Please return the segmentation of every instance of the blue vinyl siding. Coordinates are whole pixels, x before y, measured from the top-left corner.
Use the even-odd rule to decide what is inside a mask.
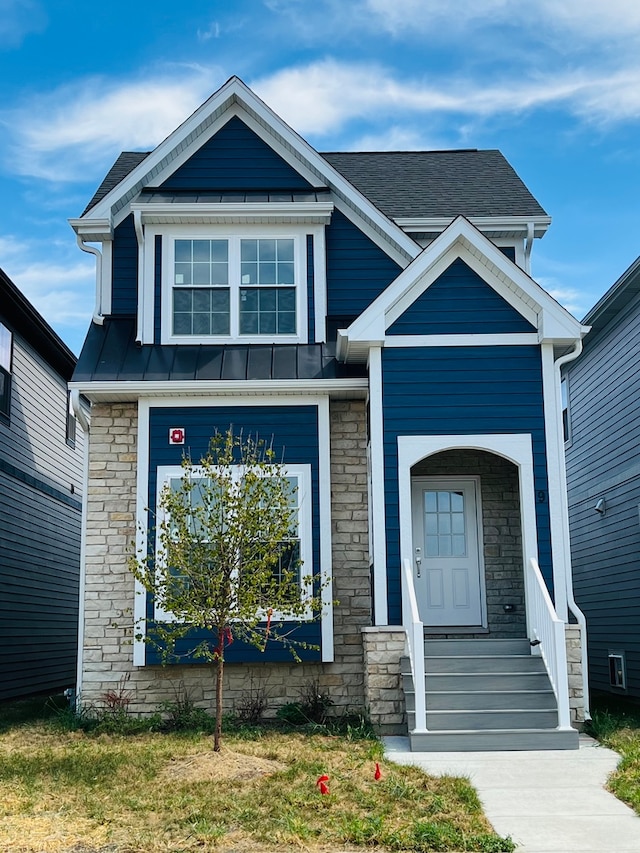
[[[332,317],[341,326],[349,325],[398,275],[403,270],[348,219],[340,211],[334,210],[331,222],[326,231],[327,263],[327,311],[330,326]]]
[[[129,215],[114,231],[112,269],[112,315],[135,315],[137,310],[138,245],[133,220],[133,215]]]
[[[531,433],[533,442],[535,490],[538,495],[537,510],[539,561],[548,586],[552,589],[551,547],[543,405],[541,356],[538,346],[499,346],[495,347],[445,347],[383,349],[384,462],[386,506],[389,618],[391,624],[400,624],[401,616],[397,453],[397,437],[411,435]]]
[[[162,184],[162,189],[225,190],[260,190],[309,189],[311,185],[238,118],[234,116],[219,131],[200,148]]]
[[[150,437],[149,507],[155,511],[158,466],[180,465],[184,451],[190,453],[194,461],[198,461],[207,450],[211,435],[217,430],[223,432],[233,425],[235,431],[272,441],[276,457],[286,464],[310,464],[311,470],[313,548],[313,573],[317,573],[320,567],[319,538],[320,521],[319,510],[318,415],[317,406],[230,406],[153,408],[150,413]],[[226,650],[226,660],[233,663],[291,661],[291,654],[281,643],[270,641],[264,654],[253,647],[236,641]],[[319,621],[296,625],[293,639],[319,646],[321,641],[321,627]],[[168,445],[168,434],[171,427],[183,427],[186,431],[186,442],[184,446]],[[179,654],[187,654],[195,642],[207,635],[194,632],[191,640],[185,639],[176,647]],[[321,660],[320,649],[297,649],[302,660]],[[147,649],[147,663],[158,663],[159,658],[150,645]],[[148,620],[152,617],[152,601],[148,600]]]
[[[535,328],[487,284],[462,259],[457,259],[437,280],[433,282],[388,330],[391,335],[417,335],[481,333],[486,334],[536,332]]]

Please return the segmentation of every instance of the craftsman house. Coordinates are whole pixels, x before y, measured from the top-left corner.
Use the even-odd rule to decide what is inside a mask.
[[[637,412],[640,401],[640,350],[637,345],[640,332],[640,261],[638,257],[583,319],[592,327],[579,358],[567,365],[563,373],[564,425],[572,557],[576,597],[589,622],[589,682],[594,691],[640,701],[640,580],[638,573],[638,543],[640,535],[640,441]]]
[[[74,355],[2,270],[0,270],[0,641],[0,700],[73,688],[76,678],[76,665],[82,504],[83,435],[71,410],[67,385],[77,361]]]
[[[142,634],[168,615],[135,585],[125,562],[132,539],[145,549],[159,490],[178,474],[184,451],[199,459],[214,431],[233,426],[272,440],[296,485],[299,542],[305,572],[330,579],[322,619],[297,623],[294,636],[311,644],[295,664],[286,649],[271,641],[263,654],[235,642],[228,650],[227,697],[238,702],[253,682],[266,687],[273,707],[296,698],[301,687],[315,680],[340,708],[366,708],[381,731],[410,731],[414,749],[576,747],[578,738],[570,723],[582,720],[580,615],[572,596],[562,449],[559,362],[570,358],[586,330],[529,276],[532,246],[551,221],[498,151],[318,153],[234,77],[152,152],[122,153],[73,227],[81,247],[98,255],[96,313],[70,387],[92,401],[84,561],[84,610],[81,628],[81,698],[92,702],[125,679],[133,711],[151,711],[181,681],[200,704],[210,703],[214,688],[198,661],[163,667]]]

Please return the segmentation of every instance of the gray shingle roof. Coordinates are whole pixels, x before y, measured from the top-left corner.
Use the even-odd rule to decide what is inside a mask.
[[[409,217],[500,216],[544,216],[545,212],[501,153],[497,150],[469,150],[389,152],[336,152],[322,154],[324,158],[385,214],[391,218]],[[112,166],[83,213],[87,212],[133,170],[147,156],[149,152],[123,152]]]
[[[323,157],[383,212],[391,218],[409,217],[470,216],[531,216],[546,215],[544,211],[499,150],[469,150],[385,152],[323,153]]]

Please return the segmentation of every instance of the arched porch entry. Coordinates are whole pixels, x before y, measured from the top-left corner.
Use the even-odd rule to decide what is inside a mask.
[[[524,572],[526,560],[537,555],[531,438],[525,434],[504,436],[427,436],[399,438],[399,466],[401,555],[411,562],[420,615],[428,634],[450,637],[462,636],[525,637],[527,632]]]

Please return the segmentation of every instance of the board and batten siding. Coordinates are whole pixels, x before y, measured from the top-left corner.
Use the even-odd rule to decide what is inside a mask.
[[[566,450],[572,562],[576,601],[586,614],[588,630],[590,684],[595,689],[620,693],[619,689],[609,687],[608,653],[623,651],[626,662],[627,695],[640,698],[640,423],[637,415],[640,404],[640,298],[639,294],[593,338],[586,337],[584,354],[567,369],[571,434]],[[606,512],[603,516],[595,511],[596,502],[602,497],[606,500]]]
[[[533,345],[516,346],[384,348],[382,355],[384,435],[384,462],[386,505],[389,624],[399,624],[401,619],[400,570],[400,533],[398,499],[397,436],[424,435],[525,433],[532,435],[534,470],[534,483],[537,495],[536,513],[540,567],[550,590],[552,586],[550,528],[540,349]]]
[[[211,437],[217,431],[224,433],[232,426],[236,434],[242,431],[243,435],[264,440],[273,447],[275,458],[287,464],[309,464],[311,468],[313,559],[312,573],[317,574],[320,568],[320,520],[319,499],[318,407],[314,405],[237,406],[224,405],[205,407],[159,407],[151,409],[149,420],[149,507],[155,511],[158,466],[180,465],[185,451],[197,463],[207,451]],[[230,663],[291,662],[291,652],[281,643],[271,641],[264,653],[247,644],[235,641],[225,652],[225,659]],[[318,648],[298,648],[297,652],[303,661],[321,660],[321,628],[319,620],[288,626],[294,629],[292,639],[313,645]],[[181,655],[186,655],[197,641],[204,639],[206,635],[194,633],[192,637],[177,642],[176,651]],[[177,426],[186,430],[185,446],[170,445],[168,441],[169,430]],[[160,663],[159,655],[148,645],[147,652],[147,663]],[[149,596],[147,614],[148,620],[152,622],[152,601]],[[198,663],[188,659],[180,662]]]
[[[10,423],[0,423],[0,637],[2,651],[0,658],[0,700],[74,686],[75,680],[79,580],[83,437],[82,429],[77,428],[75,448],[66,443],[67,388],[65,380],[47,364],[29,343],[16,333],[13,343],[13,356]]]

